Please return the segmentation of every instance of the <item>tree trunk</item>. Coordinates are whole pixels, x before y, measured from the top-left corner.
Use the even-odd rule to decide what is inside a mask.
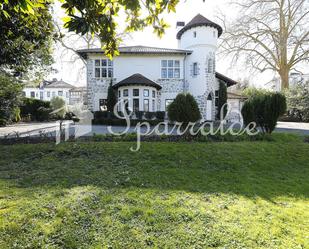
[[[281,90],[284,90],[289,88],[289,71],[288,69],[284,69],[278,74],[280,74],[281,82]]]

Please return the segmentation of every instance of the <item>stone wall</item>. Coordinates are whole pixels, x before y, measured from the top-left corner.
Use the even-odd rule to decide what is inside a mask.
[[[94,60],[87,60],[87,94],[88,108],[92,111],[94,110],[96,103],[98,104],[99,103],[99,99],[106,98],[109,84],[110,84],[111,79],[98,79],[94,77],[93,67]]]
[[[185,81],[182,79],[158,79],[156,83],[160,85],[163,88],[159,91],[161,91],[161,93],[180,93],[184,92],[185,85]]]

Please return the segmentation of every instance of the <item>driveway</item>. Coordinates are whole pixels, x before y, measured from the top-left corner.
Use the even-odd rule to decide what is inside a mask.
[[[55,131],[56,127],[58,126],[57,122],[29,122],[25,123],[21,122],[16,124],[5,126],[7,127],[0,127],[0,138],[7,137],[27,136],[32,135],[37,135],[41,133],[42,132],[51,132]],[[71,121],[65,121],[71,123],[73,122]]]
[[[25,136],[37,136],[43,133],[47,133],[51,136],[55,136],[55,131],[58,124],[54,122],[36,123],[20,123],[12,125],[5,127],[0,127],[0,138],[8,137]],[[91,136],[95,133],[96,134],[107,134],[109,133],[106,125],[95,125],[91,126],[81,125],[75,126],[71,121],[67,121],[70,127],[69,131],[70,135],[74,135],[76,131],[80,131],[82,136]],[[278,122],[277,126],[276,131],[281,132],[288,132],[297,133],[305,135],[309,135],[309,123],[304,123],[282,122]],[[125,127],[116,126],[111,129],[116,133],[120,133],[124,131]],[[131,133],[135,132],[134,127],[129,127],[131,128],[127,132]],[[145,128],[142,127],[142,132],[145,132]]]
[[[287,122],[278,122],[277,124],[276,131],[281,132],[286,132],[299,133],[305,135],[309,135],[309,123],[305,123]]]

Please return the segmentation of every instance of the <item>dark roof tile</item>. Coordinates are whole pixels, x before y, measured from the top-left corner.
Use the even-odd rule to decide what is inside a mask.
[[[179,40],[184,32],[192,28],[200,26],[209,26],[217,29],[218,31],[218,37],[220,37],[223,31],[221,26],[211,21],[203,16],[199,14],[193,18],[190,22],[177,33],[177,39]]]
[[[216,72],[215,76],[216,76],[217,79],[221,80],[226,83],[227,83],[227,87],[238,84],[238,82],[235,82],[237,81],[231,79],[226,76],[223,75],[223,74]]]
[[[158,90],[160,90],[162,87],[158,84],[149,79],[142,75],[138,73],[137,74],[133,74],[133,75],[121,81],[114,85],[113,86],[115,89],[122,86],[135,85],[139,85],[150,86],[155,88]]]

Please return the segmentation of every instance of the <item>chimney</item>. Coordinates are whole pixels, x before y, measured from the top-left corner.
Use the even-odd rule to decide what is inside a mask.
[[[176,30],[177,32],[181,30],[185,25],[185,22],[181,21],[177,21],[176,26]]]

